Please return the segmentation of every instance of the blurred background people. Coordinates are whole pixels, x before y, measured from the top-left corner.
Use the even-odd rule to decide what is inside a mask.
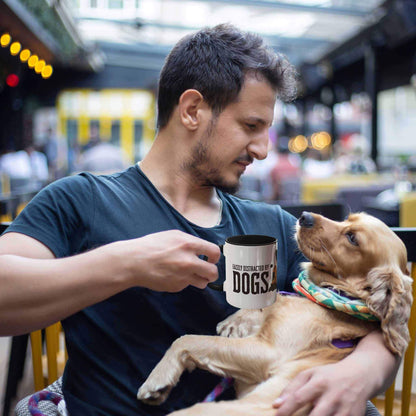
[[[289,137],[282,136],[277,139],[277,143],[276,147],[277,151],[277,157],[273,168],[270,173],[270,178],[272,186],[272,199],[275,200],[294,202],[299,200],[300,192],[301,162],[299,156],[290,152],[288,147],[289,143]]]
[[[308,148],[307,153],[302,165],[303,175],[307,178],[320,179],[327,178],[331,177],[335,172],[333,160],[331,160],[329,153],[326,151],[321,151],[314,148]]]
[[[254,159],[252,163],[247,168],[245,173],[241,178],[241,186],[237,193],[238,197],[259,201],[269,201],[273,199],[273,192],[271,180],[271,171],[275,165],[278,157],[273,144],[274,140],[272,131],[270,131],[271,136],[269,143],[268,153],[266,158],[262,160]]]
[[[89,142],[80,155],[77,164],[77,171],[86,171],[97,174],[106,174],[120,171],[128,167],[130,163],[123,150],[119,147],[107,142],[101,140],[98,134],[98,130],[92,129],[91,138]]]
[[[47,159],[44,153],[36,150],[34,145],[30,143],[23,150],[15,151],[10,151],[1,156],[0,161],[0,169],[1,173],[7,175],[10,181],[10,188],[11,192],[18,191],[22,191],[42,188],[49,181],[49,175]]]
[[[344,173],[359,174],[367,174],[376,172],[376,165],[369,155],[369,142],[366,137],[360,134],[353,134],[345,139],[337,142],[334,146],[335,152],[334,165],[335,173],[344,174]]]
[[[46,131],[44,141],[42,148],[43,153],[46,155],[48,167],[51,179],[57,179],[58,175],[57,173],[58,149],[58,144],[56,136],[54,132],[53,128],[49,127]]]

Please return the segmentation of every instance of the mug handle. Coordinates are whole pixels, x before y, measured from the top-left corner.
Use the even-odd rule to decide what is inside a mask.
[[[223,283],[219,284],[213,283],[208,283],[207,286],[211,289],[218,291],[224,291],[223,287],[224,285]],[[200,257],[202,260],[207,261],[208,259],[208,257],[204,255]],[[223,245],[219,245],[221,252],[222,254],[223,252]]]

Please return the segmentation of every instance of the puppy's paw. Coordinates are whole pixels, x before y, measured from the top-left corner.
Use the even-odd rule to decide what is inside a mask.
[[[164,402],[167,398],[173,386],[163,385],[153,385],[147,381],[138,389],[137,398],[147,404],[154,405],[159,405]]]
[[[216,328],[217,334],[221,336],[235,338],[241,338],[253,335],[260,329],[263,318],[263,314],[261,310],[241,310],[230,316],[223,321],[218,324]]]

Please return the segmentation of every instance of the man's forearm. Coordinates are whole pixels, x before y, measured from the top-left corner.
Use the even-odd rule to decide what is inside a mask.
[[[11,255],[0,255],[0,317],[0,335],[16,335],[40,328],[64,318],[127,288],[127,282],[123,277],[122,268],[112,256],[110,252],[100,248],[87,253],[62,259],[34,259]]]
[[[133,286],[139,286],[158,291],[177,292],[190,285],[203,289],[210,282],[218,279],[218,269],[216,265],[220,256],[220,248],[215,244],[176,230],[170,230],[135,239],[117,241],[82,254],[61,259],[53,259],[53,253],[27,237],[12,236],[0,241],[0,267],[0,335],[14,335],[38,329],[69,316],[88,306],[92,305]],[[206,256],[208,260],[204,261],[198,256]],[[27,244],[25,249],[16,246]]]
[[[400,365],[401,360],[399,356],[393,354],[385,345],[381,331],[373,331],[361,340],[354,351],[343,360],[344,364],[358,365],[368,369],[367,388],[368,386],[368,398],[372,398],[388,389],[395,377]]]

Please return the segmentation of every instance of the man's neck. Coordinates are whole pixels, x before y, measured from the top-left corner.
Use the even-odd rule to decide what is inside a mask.
[[[189,172],[185,171],[182,166],[183,156],[180,152],[167,149],[159,142],[155,141],[151,149],[144,159],[139,164],[140,168],[165,199],[170,204],[188,220],[198,225],[205,227],[212,227],[219,223],[221,216],[221,202],[214,187],[201,185],[195,182],[195,178],[192,178]]]

